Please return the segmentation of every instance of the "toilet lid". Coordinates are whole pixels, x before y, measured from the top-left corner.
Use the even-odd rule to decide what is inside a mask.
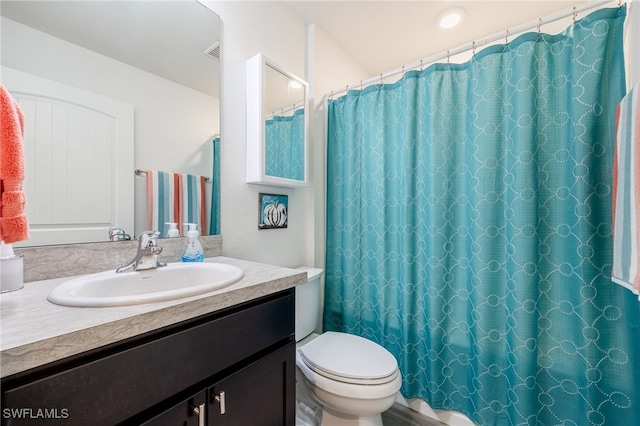
[[[373,341],[357,336],[344,333],[332,332],[327,332],[299,348],[302,359],[311,369],[324,376],[345,382],[360,383],[366,382],[372,384],[385,383],[394,379],[398,373],[396,360],[391,353]]]

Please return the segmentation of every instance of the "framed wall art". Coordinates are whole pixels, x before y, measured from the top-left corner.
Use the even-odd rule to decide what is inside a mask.
[[[288,228],[288,196],[275,194],[259,193],[259,220],[258,229],[269,229]]]

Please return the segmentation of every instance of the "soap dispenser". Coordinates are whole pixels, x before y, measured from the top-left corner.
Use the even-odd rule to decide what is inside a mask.
[[[180,237],[180,233],[177,227],[177,223],[174,223],[168,222],[164,224],[169,226],[166,235],[169,239],[170,238]]]
[[[197,224],[191,223],[186,223],[183,225],[188,226],[188,231],[186,234],[186,241],[184,250],[181,258],[182,262],[202,262],[204,259],[204,252],[201,244],[199,240],[199,233],[197,229]]]

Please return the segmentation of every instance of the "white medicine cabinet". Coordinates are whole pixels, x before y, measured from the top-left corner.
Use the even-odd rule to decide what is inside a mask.
[[[247,61],[247,183],[286,187],[303,187],[308,185],[308,85],[306,81],[284,70],[260,53]]]

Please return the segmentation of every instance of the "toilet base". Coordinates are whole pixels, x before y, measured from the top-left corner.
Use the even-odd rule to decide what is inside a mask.
[[[333,413],[324,406],[315,396],[309,387],[307,382],[302,379],[301,374],[298,369],[297,373],[296,392],[296,426],[383,426],[382,418],[381,414],[377,414],[365,416],[352,416],[344,413],[338,415]]]
[[[371,416],[349,417],[342,417],[337,416],[325,409],[322,413],[322,418],[321,425],[324,426],[383,426],[381,414]]]

